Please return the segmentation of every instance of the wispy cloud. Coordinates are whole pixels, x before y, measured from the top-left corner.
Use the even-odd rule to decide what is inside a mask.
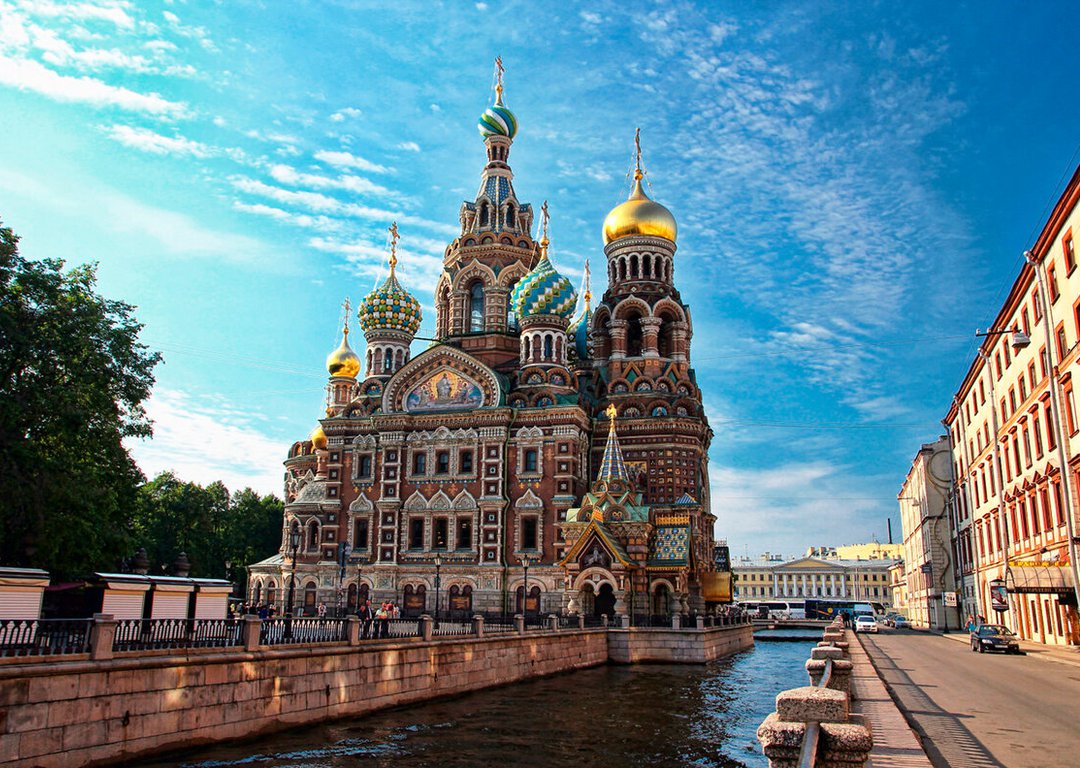
[[[315,153],[315,159],[336,167],[355,169],[373,173],[383,174],[395,172],[393,168],[374,163],[360,156],[345,151],[328,151],[324,150]]]
[[[182,102],[171,101],[155,93],[139,93],[124,87],[110,85],[99,79],[62,75],[33,60],[22,59],[0,56],[0,84],[37,93],[57,101],[83,103],[101,107],[116,107],[134,112],[139,112],[157,116],[176,118],[186,116],[190,111],[188,105]]]
[[[269,170],[271,177],[280,183],[296,186],[312,187],[318,189],[333,189],[342,190],[364,195],[393,198],[398,196],[385,187],[376,184],[362,177],[348,174],[336,177],[329,177],[321,175],[301,172],[290,166],[282,164],[274,164]]]
[[[281,464],[289,447],[287,442],[269,437],[248,407],[240,409],[218,397],[158,387],[147,403],[147,411],[154,424],[154,434],[151,440],[129,440],[129,448],[141,468],[149,477],[170,469],[183,479],[205,484],[220,480],[232,491],[250,486],[261,494],[281,495]]]
[[[216,153],[214,149],[202,143],[179,136],[165,136],[146,128],[124,125],[111,125],[104,129],[108,137],[126,146],[159,155],[184,155],[200,158],[206,158]]]

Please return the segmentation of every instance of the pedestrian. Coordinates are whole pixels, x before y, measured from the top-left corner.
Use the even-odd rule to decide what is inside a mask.
[[[374,619],[374,610],[373,612],[371,601],[367,600],[360,608],[357,613],[358,617],[362,623],[362,636],[365,640],[371,636],[372,623]]]
[[[389,626],[388,628],[390,613],[387,605],[384,601],[376,613],[376,636],[380,638],[387,638],[389,634]]]
[[[324,621],[326,617],[327,607],[324,601],[321,601],[318,606],[317,610],[317,614],[320,621]]]

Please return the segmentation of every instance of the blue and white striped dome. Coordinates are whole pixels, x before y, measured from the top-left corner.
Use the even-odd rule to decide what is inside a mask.
[[[577,294],[570,280],[558,273],[544,253],[537,265],[515,285],[511,298],[511,304],[519,320],[530,316],[551,315],[569,319],[576,308]]]
[[[571,322],[568,328],[567,332],[576,349],[578,360],[584,360],[589,358],[588,345],[588,338],[589,328],[591,324],[592,312],[591,308],[587,302],[584,308]]]
[[[500,103],[496,103],[487,109],[480,117],[478,121],[478,129],[485,138],[496,135],[501,135],[513,139],[517,132],[518,126],[516,118],[512,112]]]

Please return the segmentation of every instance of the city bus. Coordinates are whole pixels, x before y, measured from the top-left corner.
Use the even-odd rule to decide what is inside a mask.
[[[873,601],[863,601],[843,599],[811,599],[806,600],[804,606],[804,618],[811,619],[831,620],[845,612],[851,617],[855,617],[860,615],[883,616],[886,611],[884,603]]]
[[[776,619],[806,619],[805,604],[803,600],[764,600],[762,601],[741,601],[737,604],[752,615]]]

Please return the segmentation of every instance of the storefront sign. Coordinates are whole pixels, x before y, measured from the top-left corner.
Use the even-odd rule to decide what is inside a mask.
[[[958,603],[957,596],[957,592],[944,592],[943,594],[944,602],[945,607],[956,607]]]

